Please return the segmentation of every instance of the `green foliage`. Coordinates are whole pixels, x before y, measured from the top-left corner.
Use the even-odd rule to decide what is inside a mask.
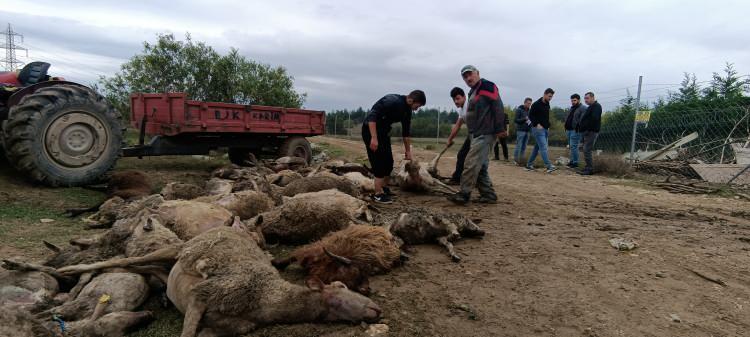
[[[306,95],[294,91],[293,80],[284,67],[274,67],[247,59],[234,48],[226,55],[221,55],[205,43],[192,40],[188,34],[183,42],[175,39],[172,34],[159,35],[155,43],[144,42],[143,50],[121,66],[120,72],[111,77],[101,77],[97,89],[126,117],[129,110],[129,95],[134,92],[158,93],[163,92],[186,92],[190,98],[195,100],[279,106],[298,108],[305,102]]]

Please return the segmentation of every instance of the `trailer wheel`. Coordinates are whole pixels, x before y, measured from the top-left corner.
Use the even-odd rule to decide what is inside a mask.
[[[77,186],[99,182],[115,164],[120,154],[122,140],[121,117],[102,97],[88,88],[72,85],[56,85],[40,89],[23,97],[19,103],[11,108],[8,119],[3,128],[5,146],[8,159],[17,170],[26,174],[33,180],[52,186]]]
[[[231,163],[240,166],[248,166],[248,163],[253,163],[257,162],[257,157],[253,152],[248,149],[244,148],[229,148],[228,152],[228,156]]]
[[[279,156],[282,157],[287,156],[304,158],[308,164],[311,163],[312,157],[312,150],[309,142],[306,138],[302,137],[290,137],[284,141],[279,149]]]

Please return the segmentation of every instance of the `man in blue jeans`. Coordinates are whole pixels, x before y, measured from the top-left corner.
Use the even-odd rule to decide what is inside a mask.
[[[543,96],[531,105],[529,112],[529,118],[531,122],[531,130],[532,136],[535,140],[535,145],[526,166],[526,171],[534,171],[533,163],[539,153],[546,167],[546,173],[553,173],[557,168],[553,165],[549,159],[548,150],[548,134],[550,126],[549,111],[550,113],[550,102],[554,95],[554,90],[548,87],[544,92]]]
[[[525,155],[525,150],[529,139],[531,127],[530,128],[531,123],[528,117],[530,108],[532,104],[532,98],[526,97],[523,105],[519,105],[515,110],[515,116],[514,123],[515,121],[517,139],[514,151],[514,162],[520,166],[522,157]]]
[[[579,159],[579,144],[581,135],[577,130],[578,125],[584,112],[586,111],[586,107],[580,101],[580,94],[573,94],[571,97],[571,106],[565,122],[565,126],[570,150],[570,161],[567,166],[574,169],[578,167]]]

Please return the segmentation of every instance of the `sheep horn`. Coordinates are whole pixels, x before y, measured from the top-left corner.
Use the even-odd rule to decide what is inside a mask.
[[[350,259],[331,253],[328,249],[324,247],[323,249],[326,254],[327,255],[334,260],[347,266],[352,264],[352,262]]]

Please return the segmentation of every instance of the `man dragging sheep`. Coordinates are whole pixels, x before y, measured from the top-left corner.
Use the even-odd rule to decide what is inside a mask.
[[[420,90],[414,90],[408,96],[393,94],[386,95],[375,103],[364,120],[362,128],[362,137],[366,147],[368,157],[374,177],[375,194],[371,197],[373,201],[381,203],[391,203],[393,194],[387,186],[389,177],[393,169],[394,163],[390,139],[391,124],[401,122],[402,136],[405,149],[405,160],[412,160],[411,150],[410,131],[412,112],[425,105],[426,99],[424,92]]]
[[[481,203],[497,203],[497,197],[493,188],[488,172],[489,157],[490,149],[497,138],[507,136],[505,125],[505,115],[503,111],[503,104],[499,94],[499,88],[493,83],[480,77],[478,69],[470,64],[461,69],[462,78],[471,89],[468,96],[468,107],[466,111],[466,121],[471,140],[470,150],[465,161],[463,174],[461,178],[461,190],[447,199],[458,204],[464,205],[469,202],[471,193],[475,186],[479,189],[480,197],[477,201]]]

